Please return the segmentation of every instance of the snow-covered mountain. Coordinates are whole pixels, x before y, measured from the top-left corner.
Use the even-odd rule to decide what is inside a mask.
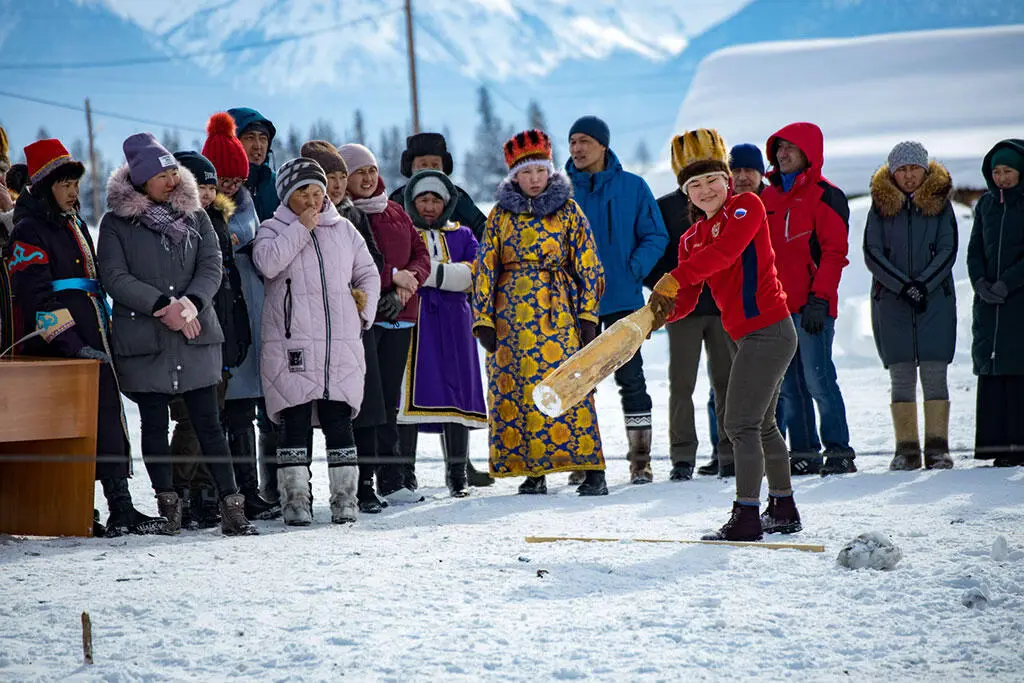
[[[728,48],[711,54],[701,63],[677,115],[677,130],[704,126],[717,128],[729,143],[750,142],[763,146],[770,133],[793,121],[813,121],[823,129],[825,140],[825,174],[850,195],[866,193],[871,175],[898,140],[919,139],[934,157],[946,165],[958,186],[984,187],[980,171],[982,157],[998,139],[1021,136],[1024,127],[1024,69],[1007,55],[1024,53],[1024,25],[1002,27],[902,33],[851,38],[764,43]],[[656,192],[668,191],[676,185],[666,158],[648,177]],[[783,64],[787,77],[774,77]]]
[[[402,0],[238,0],[192,0],[168,3],[131,0],[79,0],[103,6],[147,32],[167,52],[205,53],[194,60],[214,73],[240,67],[246,74],[259,74],[261,82],[280,90],[322,84],[343,84],[367,75],[398,72],[403,78],[407,47]],[[420,59],[446,64],[469,76],[504,79],[515,73],[518,77],[544,76],[567,59],[603,59],[616,50],[657,61],[680,55],[690,39],[737,12],[752,0],[724,0],[712,3],[695,0],[635,0],[626,4],[615,0],[516,0],[416,0],[414,6],[419,42],[416,49]],[[268,48],[227,54],[216,51],[252,43],[264,44],[282,41]],[[288,39],[297,35],[306,36],[300,40]]]

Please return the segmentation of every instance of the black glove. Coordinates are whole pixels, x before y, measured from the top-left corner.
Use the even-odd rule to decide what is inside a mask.
[[[921,313],[926,309],[927,303],[927,290],[923,285],[915,280],[912,280],[905,285],[899,296],[907,301],[916,312]]]
[[[998,280],[992,284],[990,288],[991,292],[996,296],[1003,299],[1005,301],[1009,294],[1009,289],[1005,282],[1001,280]]]
[[[974,284],[975,291],[978,296],[983,302],[994,305],[1000,305],[1005,303],[1005,298],[998,295],[993,289],[993,284],[983,279],[979,279]]]
[[[76,357],[84,359],[92,359],[100,361],[104,363],[110,363],[111,361],[110,357],[104,352],[96,349],[90,346],[84,346],[76,353]]]
[[[824,329],[826,320],[829,314],[829,302],[826,300],[811,294],[806,305],[801,309],[802,319],[801,326],[808,334],[815,335],[821,333]]]
[[[581,348],[586,346],[598,336],[598,325],[595,323],[587,321],[580,321],[580,340]]]
[[[393,289],[380,296],[377,309],[377,313],[387,321],[394,322],[398,317],[404,308],[398,295]]]
[[[486,352],[490,354],[495,353],[497,344],[496,337],[496,333],[494,327],[480,326],[472,330]]]

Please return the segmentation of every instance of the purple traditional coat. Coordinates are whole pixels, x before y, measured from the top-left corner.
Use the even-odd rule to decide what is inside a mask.
[[[440,432],[441,423],[457,423],[473,429],[486,427],[487,421],[480,362],[475,338],[472,333],[472,313],[467,294],[472,291],[473,268],[479,244],[468,227],[445,221],[437,228],[426,228],[409,200],[406,206],[431,256],[431,275],[419,289],[419,311],[417,324],[414,328],[407,367],[402,386],[398,422],[422,424],[421,431]]]

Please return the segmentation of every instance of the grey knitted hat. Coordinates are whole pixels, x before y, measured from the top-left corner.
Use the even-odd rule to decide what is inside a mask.
[[[928,152],[922,144],[916,141],[902,141],[895,145],[888,156],[888,166],[891,172],[893,172],[902,166],[911,165],[915,165],[927,169],[929,162]]]
[[[410,182],[411,188],[409,195],[414,200],[422,194],[430,192],[438,195],[447,205],[450,200],[451,196],[446,185],[437,177],[430,175],[422,177],[413,176],[413,178]]]
[[[299,157],[288,161],[278,169],[276,183],[276,190],[281,203],[287,205],[291,195],[296,191],[307,185],[317,185],[326,193],[327,179],[323,169],[315,160],[304,157]]]

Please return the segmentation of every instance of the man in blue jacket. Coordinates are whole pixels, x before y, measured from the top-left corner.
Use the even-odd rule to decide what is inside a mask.
[[[574,123],[569,133],[570,155],[566,170],[574,185],[575,197],[589,220],[605,273],[606,287],[598,310],[603,329],[645,305],[642,290],[642,281],[663,255],[669,238],[662,216],[651,190],[642,178],[624,170],[616,155],[609,149],[610,133],[607,123],[594,116],[584,116]],[[619,387],[629,444],[631,483],[647,483],[653,480],[650,463],[652,402],[646,387],[640,351],[614,374]]]
[[[270,163],[270,154],[271,146],[276,135],[276,129],[273,123],[257,111],[250,108],[232,108],[227,112],[236,122],[236,134],[246,151],[249,161],[249,177],[246,183],[254,201],[258,217],[261,222],[271,217],[278,206],[279,202],[275,186],[276,174]]]

